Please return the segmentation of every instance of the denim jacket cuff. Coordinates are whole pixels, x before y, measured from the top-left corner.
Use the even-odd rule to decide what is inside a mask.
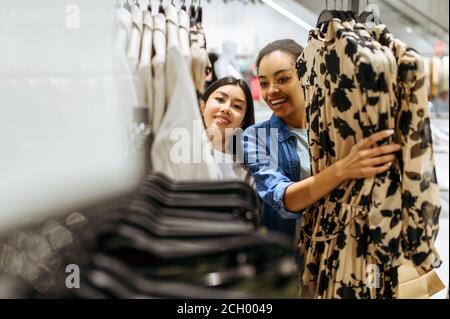
[[[283,199],[287,188],[294,183],[292,182],[281,182],[275,187],[274,194],[274,207],[277,212],[282,218],[287,219],[297,219],[299,218],[301,214],[297,213],[290,212],[286,210]]]

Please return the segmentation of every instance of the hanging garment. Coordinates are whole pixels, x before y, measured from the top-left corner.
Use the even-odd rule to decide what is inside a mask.
[[[162,173],[175,180],[217,180],[219,172],[212,155],[212,147],[205,132],[191,76],[178,46],[167,47],[167,60],[166,64],[167,92],[168,99],[167,108],[153,143],[152,152],[152,162],[154,171]]]
[[[128,45],[127,54],[127,58],[129,62],[131,70],[134,72],[136,71],[139,61],[139,57],[141,44],[141,40],[143,28],[143,20],[142,22],[143,17],[142,12],[137,5],[133,5],[131,8],[132,21],[132,25],[130,37]]]
[[[172,48],[176,48],[180,50],[179,32],[178,21],[178,15],[174,5],[170,5],[165,8],[166,28],[167,38],[167,49]],[[167,103],[170,100],[173,93],[175,84],[169,76],[167,71],[169,67],[166,63],[166,76],[165,78],[166,82],[165,87],[166,99]]]
[[[153,120],[153,89],[152,68],[151,61],[153,50],[153,19],[151,14],[149,11],[145,11],[143,17],[143,32],[141,49],[139,65],[138,73],[140,78],[144,85],[145,91],[145,97],[144,101],[148,108],[148,119],[147,123],[151,124]]]
[[[397,118],[397,137],[402,146],[402,196],[403,200],[402,205],[402,244],[405,258],[412,260],[414,266],[420,267],[425,271],[430,271],[434,265],[440,265],[439,255],[434,246],[439,229],[440,195],[436,175],[427,94],[425,84],[424,62],[421,56],[415,51],[393,36],[384,25],[379,25],[373,31],[374,38],[383,45],[390,48],[394,54],[398,65],[398,76],[397,83],[399,107]]]
[[[438,89],[439,95],[441,95],[449,92],[449,56],[445,56],[441,58],[441,66],[439,76],[439,91]]]
[[[434,57],[432,59],[431,57],[430,68],[430,84],[429,99],[431,100],[437,97],[438,93],[439,79],[439,72],[440,62],[438,58]]]
[[[346,181],[332,192],[310,207],[304,215],[299,247],[304,256],[305,268],[301,279],[303,287],[301,295],[316,298],[394,298],[398,296],[398,286],[397,269],[401,261],[403,247],[400,238],[403,228],[402,209],[412,198],[402,198],[401,169],[410,158],[406,157],[395,161],[388,171],[371,178]],[[312,174],[316,174],[346,156],[358,141],[376,132],[387,129],[396,129],[397,136],[412,135],[411,131],[403,132],[397,124],[399,108],[397,97],[397,69],[396,60],[390,49],[375,41],[362,25],[355,25],[354,21],[341,23],[337,18],[329,23],[327,33],[322,35],[318,29],[310,31],[308,44],[297,63],[299,78],[305,88]],[[380,279],[368,283],[369,278]],[[394,138],[382,142],[392,143]],[[417,236],[421,242],[426,238]],[[421,195],[414,192],[411,196]]]
[[[191,69],[191,55],[189,31],[189,18],[188,13],[184,10],[180,10],[178,14],[179,14],[179,28],[180,48],[183,56],[184,56],[188,69]]]
[[[128,63],[128,67],[130,71],[138,103],[137,105],[132,105],[136,108],[140,108],[147,107],[146,98],[146,91],[144,83],[144,79],[138,74],[138,70],[139,58],[141,47],[141,36],[143,28],[142,13],[138,6],[134,5],[130,7],[131,13],[131,17],[132,21],[129,40],[127,48],[126,59]]]
[[[194,82],[195,87],[198,92],[202,93],[204,90],[205,81],[207,76],[212,69],[212,66],[208,54],[206,50],[206,42],[204,33],[201,27],[197,25],[191,28],[190,33],[191,47],[192,69],[192,75]]]
[[[152,131],[156,135],[159,129],[165,110],[166,101],[165,76],[166,48],[166,25],[165,16],[160,13],[153,16],[154,29],[153,36],[153,43],[155,51],[155,55],[152,59],[153,73],[153,98]]]
[[[430,58],[423,57],[424,65],[425,81],[425,85],[427,90],[427,96],[429,96],[430,88]]]
[[[117,9],[115,18],[116,26],[117,26],[116,30],[115,49],[119,52],[125,55],[126,54],[130,37],[132,24],[132,17],[129,11],[122,7]]]

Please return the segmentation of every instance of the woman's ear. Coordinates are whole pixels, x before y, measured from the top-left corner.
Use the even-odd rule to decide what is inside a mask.
[[[204,115],[204,111],[205,111],[206,104],[204,100],[200,100],[200,108],[202,116]]]

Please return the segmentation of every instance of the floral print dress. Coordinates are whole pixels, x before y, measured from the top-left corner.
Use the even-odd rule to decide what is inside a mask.
[[[428,268],[440,261],[434,249],[440,207],[435,175],[422,61],[421,57],[388,34],[385,28],[378,28],[371,34],[360,24],[333,19],[324,34],[318,28],[310,32],[307,46],[298,60],[296,65],[299,77],[305,90],[312,174],[316,174],[346,156],[358,141],[384,129],[395,129],[395,136],[379,143],[381,145],[396,142],[402,144],[402,150],[389,170],[372,178],[346,181],[332,192],[311,206],[303,215],[299,243],[299,249],[304,261],[304,268],[301,274],[301,298],[396,298],[398,294],[398,268],[404,258],[411,258],[415,265]]]

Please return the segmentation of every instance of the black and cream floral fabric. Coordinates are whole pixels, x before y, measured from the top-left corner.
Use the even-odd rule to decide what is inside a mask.
[[[397,61],[398,67],[398,75],[397,80],[398,90],[397,94],[400,107],[397,117],[397,137],[402,146],[402,199],[402,219],[403,223],[402,242],[405,258],[411,259],[415,265],[421,267],[423,271],[427,271],[433,266],[438,266],[441,262],[439,256],[435,249],[434,244],[439,229],[440,197],[435,170],[434,154],[433,153],[427,93],[425,82],[426,77],[423,58],[414,50],[393,36],[384,25],[379,25],[371,32],[375,39],[392,50]]]
[[[304,258],[305,266],[301,280],[301,296],[316,298],[396,298],[398,291],[398,267],[405,256],[412,259],[416,265],[429,266],[435,257],[433,245],[437,228],[439,205],[430,138],[427,134],[429,127],[426,96],[423,100],[425,87],[419,84],[423,75],[420,55],[414,56],[416,63],[411,63],[411,56],[404,57],[409,50],[394,50],[395,45],[377,41],[362,25],[335,19],[329,23],[326,33],[321,33],[319,29],[311,30],[307,46],[297,62],[297,72],[306,92],[306,99],[312,174],[316,174],[346,156],[359,140],[384,129],[395,129],[397,136],[381,143],[401,142],[404,148],[388,171],[373,178],[346,181],[331,193],[310,207],[304,215],[299,244],[300,253]],[[412,78],[410,82],[399,81],[407,70]]]

